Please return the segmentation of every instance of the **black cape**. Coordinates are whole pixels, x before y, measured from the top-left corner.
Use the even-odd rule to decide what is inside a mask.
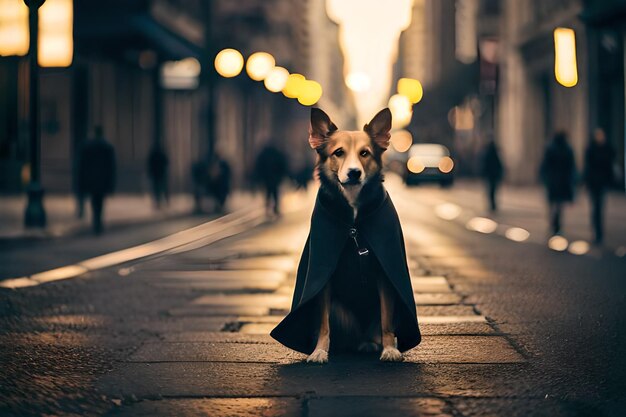
[[[279,342],[292,349],[307,354],[313,353],[319,328],[319,313],[317,308],[316,297],[342,265],[345,270],[346,257],[350,257],[352,264],[347,267],[357,272],[350,277],[350,293],[358,293],[364,282],[358,279],[364,269],[384,274],[395,290],[396,300],[393,319],[398,349],[403,352],[417,346],[421,340],[402,231],[395,207],[382,184],[378,183],[373,190],[368,190],[368,201],[360,206],[357,218],[353,221],[352,209],[343,198],[335,198],[321,188],[318,193],[311,220],[310,232],[298,266],[295,289],[290,313],[272,330],[271,336]],[[356,245],[350,234],[350,229],[357,229],[359,246],[369,249],[368,261],[365,268],[360,264]],[[360,305],[371,311],[373,306],[361,301]],[[331,326],[331,346],[334,340]]]

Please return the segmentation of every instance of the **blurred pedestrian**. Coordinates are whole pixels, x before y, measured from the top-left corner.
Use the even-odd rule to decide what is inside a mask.
[[[101,126],[95,126],[95,137],[85,143],[81,151],[81,155],[79,165],[79,195],[84,196],[89,195],[92,209],[92,220],[93,230],[96,234],[100,234],[103,228],[102,219],[103,214],[105,197],[114,192],[116,174],[115,171],[115,153],[113,145],[106,140]]]
[[[496,144],[492,136],[491,135],[483,151],[481,161],[481,173],[486,182],[488,199],[490,210],[493,212],[497,211],[497,200],[496,202],[497,189],[503,177],[503,167]]]
[[[308,183],[312,180],[314,167],[306,161],[293,175],[292,178],[296,186],[297,191],[301,189],[306,191],[308,187]]]
[[[152,186],[153,197],[155,206],[158,210],[161,206],[162,202],[168,203],[169,198],[168,191],[168,171],[169,159],[161,145],[156,144],[152,148],[148,156],[147,167]]]
[[[216,204],[216,210],[219,214],[223,212],[227,198],[230,192],[231,176],[231,169],[229,163],[216,152],[211,156],[208,166],[207,175],[207,190],[212,196]]]
[[[614,179],[613,174],[613,166],[614,152],[612,146],[607,142],[605,133],[603,129],[597,128],[593,133],[589,144],[586,150],[584,164],[584,178],[589,194],[592,209],[591,212],[591,222],[594,231],[595,243],[599,244],[602,243],[604,234],[603,219],[604,204],[606,191],[612,184]]]
[[[553,138],[546,148],[544,154],[540,169],[540,176],[546,188],[549,207],[549,213],[551,230],[554,235],[561,233],[561,219],[563,204],[573,201],[577,174],[573,151],[567,140],[567,133],[564,131],[560,131],[555,134]]]
[[[217,153],[215,153],[204,160],[200,160],[193,164],[192,169],[192,173],[195,207],[194,211],[197,213],[202,213],[202,202],[203,196],[208,195],[214,199],[215,205],[215,211],[219,213],[223,212],[231,187],[231,171],[230,164]]]
[[[265,190],[266,206],[267,212],[276,215],[280,215],[280,185],[283,179],[288,173],[287,159],[283,152],[271,144],[267,144],[257,156],[255,167],[255,172],[256,178],[261,184]]]

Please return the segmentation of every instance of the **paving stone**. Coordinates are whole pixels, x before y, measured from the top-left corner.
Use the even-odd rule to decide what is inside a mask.
[[[157,287],[168,289],[177,289],[200,290],[206,292],[227,292],[231,293],[254,292],[268,292],[277,290],[281,286],[279,282],[265,282],[255,281],[251,282],[245,281],[219,281],[215,280],[211,281],[206,281],[177,279],[167,282],[161,282],[153,284]]]
[[[224,343],[224,342],[233,343],[264,344],[272,344],[277,342],[268,335],[270,334],[258,334],[254,335],[250,334],[245,334],[238,332],[221,332],[197,331],[195,332],[189,332],[173,333],[165,335],[164,341],[171,342],[201,342]]]
[[[210,270],[188,271],[164,271],[151,273],[153,277],[158,278],[209,281],[230,281],[242,284],[259,281],[262,282],[271,282],[282,283],[287,276],[285,272],[279,271],[271,271],[265,270],[252,269],[248,270]]]
[[[226,342],[217,343],[211,342],[157,342],[155,343],[146,343],[128,359],[132,362],[246,362],[291,363],[303,360],[305,356],[289,349],[276,342],[267,345],[262,348],[257,344],[234,343]],[[432,336],[424,338],[419,346],[405,354],[405,361],[410,362],[443,363],[503,363],[524,362],[523,357],[517,353],[503,337],[495,336]]]
[[[429,305],[425,306],[417,306],[418,318],[422,316],[467,316],[476,315],[473,306],[469,305]]]
[[[158,401],[142,401],[138,403],[118,408],[107,415],[113,417],[157,417],[161,416],[192,417],[262,417],[301,416],[302,401],[295,398],[206,398],[204,399],[166,399]]]
[[[262,363],[175,362],[155,363],[118,363],[116,369],[101,378],[96,387],[102,394],[112,397],[134,395],[139,399],[162,397],[240,397],[279,396],[284,397],[305,395],[326,396],[373,396],[377,397],[424,396],[465,396],[480,397],[541,395],[543,388],[525,374],[526,364],[430,364],[405,362],[399,363],[383,363],[372,357],[353,357],[331,357],[331,362],[325,365],[314,365],[303,362],[285,365]]]
[[[412,288],[415,293],[444,293],[452,291],[450,287],[446,278],[442,276],[412,276],[411,279]]]
[[[297,261],[295,257],[291,256],[266,256],[262,257],[256,257],[236,259],[230,259],[223,262],[220,266],[221,269],[230,270],[230,269],[239,270],[253,269],[260,270],[264,270],[279,271],[289,273],[295,270],[297,266]]]
[[[470,256],[448,256],[444,257],[436,257],[430,258],[426,261],[422,262],[427,262],[427,266],[435,269],[440,267],[449,268],[464,268],[468,267],[475,268],[479,268],[482,266],[480,262],[476,257]]]
[[[131,322],[129,325],[138,330],[145,330],[152,331],[163,334],[170,333],[190,331],[220,331],[226,323],[235,321],[238,316],[221,316],[217,317],[182,317],[164,318],[154,321]]]
[[[127,360],[131,362],[225,362],[278,363],[292,363],[302,361],[306,356],[285,347],[276,342],[261,347],[257,344],[231,343],[183,342],[160,342],[156,343],[145,343]]]
[[[432,322],[432,320],[426,320],[422,319],[420,323],[420,330],[423,336],[432,335],[491,335],[496,334],[495,330],[488,324],[483,319],[482,322],[473,322],[465,320]],[[268,335],[277,323],[259,323],[249,322],[241,326],[239,332],[252,335]]]
[[[190,305],[183,307],[167,310],[171,316],[228,316],[237,315],[263,317],[269,315],[269,308],[260,306],[251,306],[229,305],[218,306],[210,305]]]
[[[449,417],[453,416],[451,408],[442,399],[428,398],[355,398],[351,397],[343,398],[315,398],[308,401],[308,417],[343,417],[347,416],[374,417],[384,416],[423,417],[434,416]]]
[[[206,295],[198,298],[193,301],[192,304],[197,305],[225,305],[256,306],[260,306],[276,308],[289,308],[291,305],[291,297],[283,294],[240,294],[236,295]]]
[[[558,417],[590,415],[611,415],[602,413],[601,410],[589,409],[576,402],[567,402],[562,400],[546,399],[536,399],[528,398],[520,399],[512,398],[482,399],[460,398],[453,398],[450,401],[453,408],[460,414],[466,417],[493,416],[522,417],[526,417],[530,415],[534,417]]]
[[[414,293],[414,297],[416,305],[444,305],[457,304],[461,302],[463,298],[459,295],[454,293]]]

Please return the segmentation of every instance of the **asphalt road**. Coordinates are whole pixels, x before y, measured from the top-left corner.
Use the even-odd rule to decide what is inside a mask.
[[[288,310],[297,260],[307,232],[311,195],[291,198],[301,203],[287,209],[282,218],[241,229],[208,245],[192,244],[164,254],[89,273],[72,279],[15,290],[0,289],[0,415],[166,415],[197,416],[263,415],[326,416],[338,415],[551,416],[620,416],[626,414],[625,296],[626,284],[626,213],[623,195],[610,199],[606,247],[586,247],[583,241],[590,238],[584,199],[566,213],[564,251],[549,249],[542,195],[538,189],[503,189],[499,214],[485,213],[482,189],[474,183],[460,184],[449,190],[432,187],[405,188],[392,177],[386,182],[403,221],[417,307],[425,340],[399,364],[380,363],[375,356],[337,356],[324,366],[302,363],[304,357],[273,342],[266,334]],[[175,221],[136,230],[116,231],[98,241],[85,238],[39,243],[36,248],[22,246],[1,252],[3,277],[32,273],[137,244],[198,223],[196,219]]]

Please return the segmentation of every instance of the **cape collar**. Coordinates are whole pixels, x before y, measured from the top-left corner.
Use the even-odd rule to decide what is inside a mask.
[[[337,222],[348,226],[352,226],[359,223],[364,219],[372,215],[380,209],[388,199],[388,195],[382,183],[382,178],[376,178],[364,185],[359,196],[359,209],[356,219],[353,219],[353,210],[345,198],[341,195],[339,190],[334,191],[327,188],[328,185],[323,184],[318,193],[316,205],[320,206],[326,214],[330,218]]]

